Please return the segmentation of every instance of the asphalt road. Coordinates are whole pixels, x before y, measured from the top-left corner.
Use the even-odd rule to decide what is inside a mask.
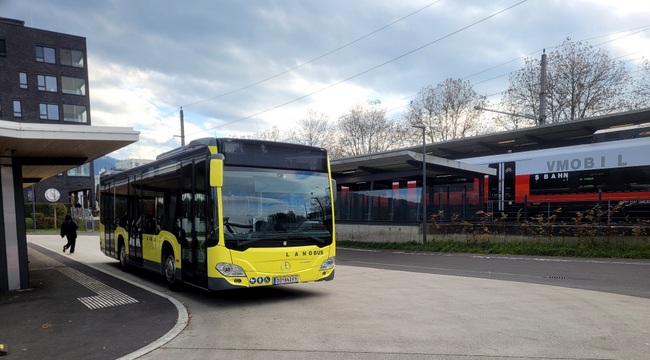
[[[407,359],[647,359],[650,352],[650,263],[646,261],[627,261],[405,253],[382,251],[378,252],[338,249],[336,278],[331,282],[288,285],[250,290],[209,293],[191,287],[180,293],[169,292],[159,277],[143,272],[122,273],[117,262],[99,253],[97,236],[80,236],[75,258],[79,261],[118,277],[144,286],[173,297],[183,304],[189,313],[189,319],[183,330],[152,351],[138,355],[137,359],[316,359],[339,360],[348,359],[379,360]],[[27,239],[46,247],[51,245],[51,239],[33,236]],[[58,239],[51,248],[59,251]]]
[[[522,282],[591,290],[641,297],[650,298],[650,260],[608,259],[594,259],[559,257],[548,257],[505,255],[484,255],[408,252],[398,251],[337,248],[337,264],[424,273]]]

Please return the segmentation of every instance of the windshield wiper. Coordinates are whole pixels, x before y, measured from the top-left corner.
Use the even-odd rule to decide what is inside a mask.
[[[237,240],[237,241],[236,245],[239,247],[248,245],[256,242],[262,240],[279,240],[285,238],[284,236],[271,235],[268,233],[259,233],[258,232],[254,233],[248,234],[246,239],[242,240]]]
[[[314,240],[315,240],[320,243],[322,244],[326,243],[324,242],[326,241],[318,237],[311,235],[306,234],[306,236]]]
[[[310,239],[315,241],[320,244],[326,243],[326,241],[319,237],[305,233],[300,233],[284,232],[275,234],[267,232],[265,233],[253,233],[248,235],[246,239],[241,240],[237,240],[236,245],[239,247],[247,246],[253,243],[263,240],[295,240]]]

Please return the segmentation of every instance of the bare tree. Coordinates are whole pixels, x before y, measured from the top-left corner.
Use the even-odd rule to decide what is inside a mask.
[[[379,152],[397,148],[405,145],[404,139],[405,129],[404,124],[399,121],[392,121],[386,118],[386,109],[382,107],[380,101],[368,101],[366,108],[359,104],[351,108],[349,112],[340,116],[337,125],[337,129],[339,133],[339,137],[337,153],[341,156],[351,156],[367,154]]]
[[[273,141],[289,141],[286,135],[283,135],[278,127],[274,125],[269,129],[262,131],[255,132],[252,136],[246,138],[266,140]]]
[[[474,108],[478,106],[484,108],[486,101],[485,97],[478,94],[467,81],[449,78],[436,86],[428,86],[419,91],[415,98],[410,104],[404,116],[408,124],[412,126],[425,126],[426,134],[429,142],[436,142],[465,137],[481,133],[480,115]]]
[[[631,93],[630,97],[631,101],[631,109],[635,109],[650,108],[650,60],[646,59],[641,67],[638,72],[638,76],[632,81]]]
[[[289,137],[291,141],[301,144],[326,148],[328,149],[333,147],[335,143],[334,126],[330,123],[328,115],[312,110],[308,110],[307,118],[300,120],[297,128],[289,131]]]
[[[547,104],[546,122],[559,122],[612,113],[628,109],[629,105],[625,96],[629,83],[629,75],[624,64],[613,60],[605,50],[595,49],[586,43],[572,41],[568,38],[557,49],[548,55],[546,100]],[[541,60],[526,58],[524,68],[511,75],[509,88],[503,99],[503,104],[514,112],[533,115],[538,118],[540,114],[539,105]]]

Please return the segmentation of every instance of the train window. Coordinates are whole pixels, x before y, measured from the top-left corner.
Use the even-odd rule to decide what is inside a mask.
[[[650,166],[644,166],[642,167],[632,167],[612,169],[578,171],[557,173],[537,174],[530,175],[530,195],[556,194],[581,193],[595,193],[601,191],[650,191]]]
[[[576,186],[573,190],[580,192],[596,192],[599,190],[611,190],[609,172],[608,170],[604,170],[600,171],[582,171],[578,172],[578,178]]]
[[[574,177],[576,173],[563,172],[559,173],[554,173],[534,174],[530,175],[530,195],[552,194],[556,194],[570,192],[570,177]]]
[[[643,167],[639,167],[627,168],[623,169],[622,173],[620,177],[623,182],[624,190],[629,191],[650,191],[650,166],[645,166]]]

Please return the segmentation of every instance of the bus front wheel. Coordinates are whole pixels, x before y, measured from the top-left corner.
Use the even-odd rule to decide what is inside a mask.
[[[176,291],[180,289],[181,284],[180,280],[176,278],[176,267],[175,258],[173,253],[167,253],[164,259],[163,270],[163,274],[170,290]]]

